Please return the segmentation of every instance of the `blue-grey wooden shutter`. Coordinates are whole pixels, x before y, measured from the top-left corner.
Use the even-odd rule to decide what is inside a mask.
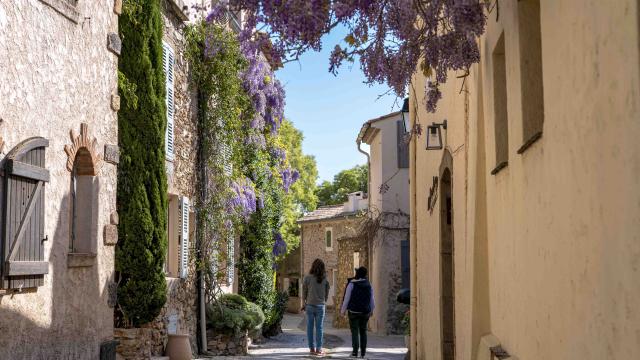
[[[1,280],[0,284],[2,288],[29,288],[43,285],[44,275],[48,273],[48,263],[44,261],[44,227],[45,205],[44,188],[50,177],[49,172],[45,167],[45,150],[49,144],[49,140],[39,137],[35,137],[24,140],[9,152],[3,162],[3,176],[0,177],[2,193],[0,199],[2,206],[2,216],[0,216],[2,228],[0,247],[0,259],[2,263],[0,267]]]
[[[175,131],[174,120],[175,107],[174,98],[174,71],[175,57],[174,52],[171,46],[165,42],[163,42],[163,68],[165,76],[166,96],[166,106],[167,124],[165,138],[165,147],[167,159],[172,160],[174,159],[174,135]]]
[[[406,133],[404,129],[404,125],[402,121],[398,119],[396,129],[397,127],[397,148],[398,168],[409,168],[409,145],[405,139]]]
[[[401,243],[401,274],[402,288],[409,288],[410,286],[410,245],[408,240],[402,240]]]

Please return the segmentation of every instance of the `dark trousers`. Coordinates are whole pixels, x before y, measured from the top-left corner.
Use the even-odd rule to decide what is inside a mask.
[[[359,347],[361,351],[361,355],[365,355],[366,351],[367,341],[367,326],[369,319],[369,314],[355,313],[349,312],[348,316],[352,337],[352,341],[353,353],[357,353]]]

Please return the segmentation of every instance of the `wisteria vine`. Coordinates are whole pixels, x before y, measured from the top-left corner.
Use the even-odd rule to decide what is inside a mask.
[[[219,19],[229,9],[246,11],[247,18],[239,38],[245,49],[266,49],[267,56],[275,64],[299,59],[304,52],[310,50],[319,51],[322,47],[321,37],[339,25],[345,27],[348,33],[343,42],[334,46],[329,59],[329,71],[335,74],[343,63],[358,61],[369,83],[385,83],[400,97],[405,96],[412,75],[418,68],[431,79],[425,90],[426,110],[433,112],[441,95],[439,87],[446,82],[450,71],[461,72],[460,76],[466,76],[472,64],[478,63],[480,56],[477,39],[485,31],[486,17],[485,11],[493,0],[251,0],[220,0],[209,14],[208,20]]]

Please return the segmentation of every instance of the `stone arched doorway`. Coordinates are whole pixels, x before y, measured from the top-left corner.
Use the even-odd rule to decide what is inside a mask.
[[[454,250],[453,213],[452,174],[452,158],[449,152],[445,151],[440,173],[440,192],[439,196],[440,200],[440,262],[441,318],[441,338],[442,360],[455,360],[455,303]]]

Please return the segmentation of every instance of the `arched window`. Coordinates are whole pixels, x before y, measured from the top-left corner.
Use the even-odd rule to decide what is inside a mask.
[[[97,152],[97,140],[89,136],[87,124],[81,124],[81,132],[77,136],[72,129],[71,134],[72,145],[65,146],[65,151],[68,155],[67,168],[71,173],[70,184],[70,193],[69,250],[71,254],[95,255],[97,251],[99,204],[99,180],[98,175],[102,159]],[[69,259],[69,266],[90,266],[92,262],[77,256]],[[91,256],[87,259],[91,261]]]
[[[98,200],[99,189],[97,176],[93,176],[93,171],[90,159],[89,151],[85,149],[80,149],[77,154],[74,163],[71,179],[71,207],[70,252],[74,253],[95,254],[97,250],[99,199]]]

